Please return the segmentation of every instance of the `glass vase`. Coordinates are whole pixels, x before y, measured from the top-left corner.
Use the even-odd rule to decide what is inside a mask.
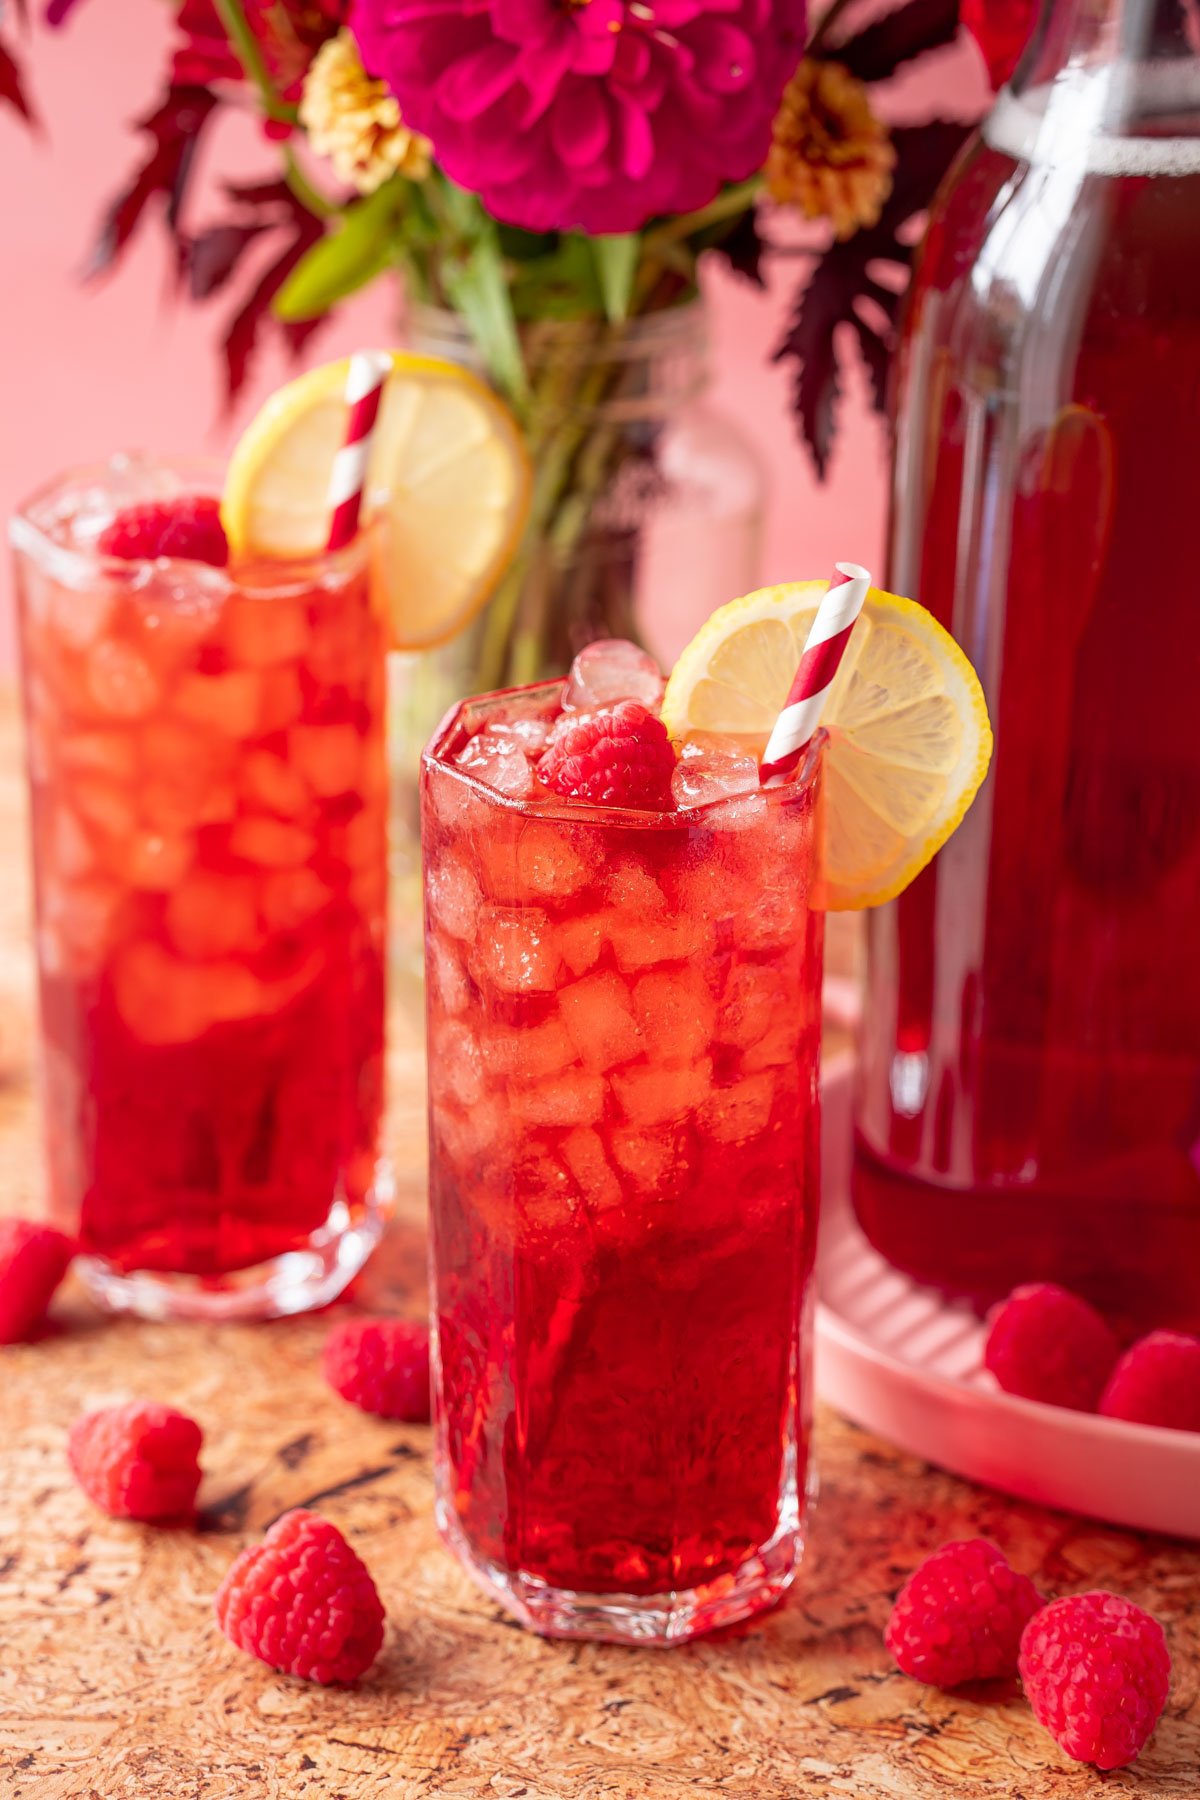
[[[756,453],[735,425],[709,408],[708,328],[704,304],[696,299],[614,325],[597,318],[540,320],[522,327],[530,396],[522,417],[535,477],[529,527],[515,563],[475,626],[438,651],[393,658],[391,716],[396,803],[393,834],[394,968],[401,991],[421,978],[418,776],[420,750],[449,704],[474,692],[521,684],[565,672],[577,650],[598,637],[630,637],[644,644],[667,669],[713,608],[753,587],[759,577],[764,485]],[[452,311],[415,304],[408,311],[406,337],[413,348],[482,372],[481,358],[464,320]]]

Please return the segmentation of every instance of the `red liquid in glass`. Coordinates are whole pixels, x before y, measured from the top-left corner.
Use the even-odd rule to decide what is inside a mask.
[[[149,577],[98,574],[91,590],[63,585],[29,561],[20,566],[42,1007],[45,1120],[54,1215],[114,1271],[160,1271],[214,1278],[261,1264],[360,1220],[375,1183],[382,1096],[386,790],[381,627],[370,606],[362,558],[355,552],[318,582],[263,568],[235,581],[189,564]]]
[[[440,1505],[447,1530],[489,1571],[581,1594],[650,1596],[701,1588],[719,1608],[723,1584],[768,1545],[795,1535],[807,1464],[807,1355],[800,1336],[814,1243],[821,915],[808,912],[814,785],[792,797],[748,795],[705,818],[603,813],[546,796],[508,803],[448,766],[485,715],[476,705],[459,712],[425,759],[423,825],[427,878],[432,1223],[438,1336]],[[559,684],[524,703],[544,707]]]
[[[866,1234],[893,1263],[924,1281],[986,1303],[1021,1281],[1050,1277],[1084,1293],[1126,1324],[1200,1326],[1200,805],[1200,563],[1192,548],[1200,422],[1200,143],[1134,143],[1135,174],[1046,171],[982,143],[971,152],[935,211],[913,295],[904,351],[889,585],[919,597],[956,635],[982,676],[997,737],[992,773],[966,822],[930,869],[872,924],[869,1008],[861,1074],[855,1203]]]

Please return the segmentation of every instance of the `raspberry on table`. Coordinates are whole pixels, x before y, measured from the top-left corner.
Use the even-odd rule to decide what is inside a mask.
[[[985,1539],[949,1541],[919,1565],[897,1595],[885,1632],[885,1643],[903,1672],[937,1687],[950,1688],[970,1680],[989,1679],[1015,1674],[1022,1631],[1044,1603],[1031,1579],[1013,1569],[997,1548]]]
[[[984,1362],[1004,1392],[1073,1410],[1094,1411],[1119,1354],[1119,1341],[1101,1315],[1080,1297],[1052,1283],[1034,1283],[1018,1287],[990,1312]]]
[[[559,795],[601,805],[667,811],[672,807],[671,780],[677,758],[663,722],[637,701],[625,701],[556,722],[547,748],[536,766],[540,780]]]
[[[371,1666],[383,1642],[385,1614],[375,1584],[365,1565],[334,1524],[308,1510],[296,1509],[279,1518],[259,1544],[243,1549],[227,1573],[214,1600],[219,1627],[235,1645],[280,1672],[327,1684],[353,1682]]]
[[[218,499],[208,496],[179,496],[171,499],[144,501],[120,510],[100,535],[97,547],[101,553],[126,560],[150,559],[165,557],[202,562],[223,568],[228,562],[228,546],[220,515]]]
[[[81,1487],[95,1504],[114,1517],[145,1521],[180,1519],[192,1515],[201,1476],[198,1458],[203,1436],[198,1423],[179,1411],[157,1403],[135,1402],[102,1408],[81,1416],[71,1427],[68,1440],[68,1460]]]
[[[1122,1356],[1113,1371],[1100,1400],[1099,1411],[1108,1417],[1200,1433],[1200,1339],[1170,1330],[1156,1330],[1134,1343]]]
[[[76,1245],[65,1234],[40,1222],[14,1217],[0,1218],[0,1345],[25,1341],[43,1321],[50,1301],[74,1256]]]
[[[388,1419],[419,1423],[430,1419],[430,1334],[426,1323],[386,1317],[352,1317],[336,1323],[327,1335],[322,1354],[322,1372],[327,1382],[339,1395],[364,1411]]]
[[[1134,1761],[1155,1727],[1167,1699],[1171,1664],[1162,1627],[1155,1618],[1130,1601],[1106,1591],[1093,1591],[1052,1601],[1031,1620],[1023,1633],[1020,1649],[1020,1676],[1035,1715],[1071,1758],[1108,1770]]]

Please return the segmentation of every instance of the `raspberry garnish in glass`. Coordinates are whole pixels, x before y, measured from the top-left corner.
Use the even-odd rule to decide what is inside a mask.
[[[823,583],[755,594],[716,613],[682,657],[667,689],[645,656],[626,643],[589,647],[565,680],[463,702],[445,720],[425,754],[422,801],[426,880],[437,1508],[442,1533],[494,1594],[528,1625],[551,1634],[663,1643],[685,1639],[769,1607],[791,1583],[801,1554],[810,1463],[811,1285],[818,1201],[818,1068],[826,779],[838,764],[832,735],[788,741],[786,778],[765,784],[762,759],[806,647],[833,637]],[[837,716],[835,654],[801,663],[806,685]],[[869,877],[852,825],[835,846],[840,887]],[[762,704],[744,684],[771,671]]]

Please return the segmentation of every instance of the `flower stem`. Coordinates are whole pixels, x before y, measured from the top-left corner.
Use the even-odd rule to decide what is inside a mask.
[[[673,219],[647,233],[645,243],[647,255],[651,256],[658,249],[678,242],[712,225],[731,218],[753,206],[761,190],[762,178],[758,174],[723,190],[707,206]]]
[[[247,77],[258,88],[263,107],[268,117],[281,122],[295,123],[297,110],[283,101],[278,94],[258,44],[248,24],[240,0],[214,0],[215,10]]]
[[[302,169],[291,145],[285,145],[283,152],[285,181],[290,191],[301,204],[315,217],[323,219],[340,216],[342,208],[322,195],[312,184]]]

